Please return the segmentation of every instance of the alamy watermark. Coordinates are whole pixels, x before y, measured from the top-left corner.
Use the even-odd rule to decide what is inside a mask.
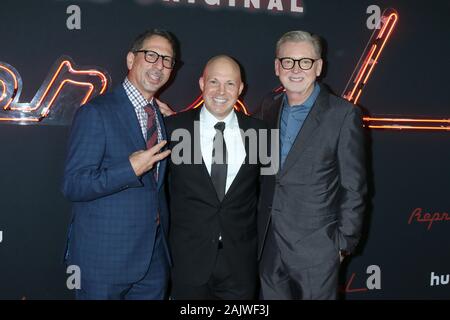
[[[368,5],[366,12],[367,14],[371,14],[367,19],[366,24],[367,28],[371,30],[376,29],[380,29],[381,25],[381,10],[379,6],[377,5],[370,5],[369,7]]]
[[[240,129],[240,134],[242,138],[244,145],[248,145],[248,164],[261,164],[261,175],[273,175],[277,173],[279,168],[279,154],[278,150],[279,144],[279,129],[274,129],[270,130],[266,129],[261,129],[257,130],[252,128],[245,130]],[[199,121],[194,121],[194,134],[193,138],[190,131],[186,129],[180,128],[173,131],[171,137],[172,141],[179,142],[172,148],[171,159],[175,165],[186,164],[202,164],[202,158],[200,140],[200,125]]]
[[[81,10],[79,6],[77,5],[71,5],[67,7],[66,12],[67,14],[71,14],[69,15],[66,21],[66,25],[67,29],[72,30],[80,30],[81,28]]]
[[[66,273],[71,275],[67,278],[66,285],[69,290],[77,289],[81,289],[81,270],[79,266],[75,265],[69,265],[67,268]]]

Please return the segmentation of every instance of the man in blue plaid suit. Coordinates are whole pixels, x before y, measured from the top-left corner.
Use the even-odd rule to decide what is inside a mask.
[[[73,202],[72,217],[69,233],[65,258],[68,265],[77,265],[81,272],[81,288],[76,290],[76,299],[165,299],[170,267],[170,257],[167,245],[168,213],[164,184],[164,176],[169,150],[165,150],[166,136],[161,111],[166,115],[171,112],[158,104],[154,96],[169,78],[175,63],[175,42],[171,34],[163,30],[153,29],[137,37],[126,57],[129,72],[123,83],[109,93],[98,97],[78,110],[73,122],[69,142],[62,189],[65,196]]]

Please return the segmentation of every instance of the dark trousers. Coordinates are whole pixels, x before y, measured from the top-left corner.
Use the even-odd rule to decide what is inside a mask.
[[[167,298],[167,292],[169,273],[169,265],[163,242],[162,230],[158,226],[153,253],[149,267],[143,278],[133,283],[109,283],[96,281],[95,279],[85,279],[81,278],[81,289],[76,291],[76,299],[81,300],[161,300]]]
[[[218,251],[215,264],[214,269],[207,283],[198,286],[178,282],[174,282],[172,285],[171,297],[176,300],[246,300],[255,299],[256,295],[256,281],[257,277],[255,274],[255,279],[248,279],[248,281],[244,282],[237,278],[231,271],[230,265],[227,261],[223,253],[225,249],[218,249]]]
[[[260,265],[261,291],[261,299],[266,300],[337,300],[339,260],[338,255],[335,260],[322,263],[309,268],[299,268],[294,265],[288,265],[282,259],[280,251],[275,239],[272,227],[270,226],[265,243]]]

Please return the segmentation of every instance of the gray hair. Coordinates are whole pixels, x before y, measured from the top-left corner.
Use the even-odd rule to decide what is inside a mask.
[[[322,54],[322,46],[320,38],[318,35],[313,35],[308,32],[298,30],[294,31],[290,31],[284,34],[278,41],[276,45],[276,55],[277,57],[281,46],[282,45],[287,42],[310,42],[313,47],[317,58],[321,58]]]

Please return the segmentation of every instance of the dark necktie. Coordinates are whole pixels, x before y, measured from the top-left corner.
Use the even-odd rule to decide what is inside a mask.
[[[225,193],[227,173],[227,151],[225,141],[223,135],[225,127],[225,122],[219,122],[213,127],[216,129],[216,133],[214,137],[213,144],[212,156],[211,175],[212,182],[216,190],[219,200],[222,201],[224,197]]]
[[[151,104],[153,103],[149,103],[148,105],[144,107],[144,109],[148,116],[147,125],[147,149],[149,149],[156,145],[158,142],[158,131],[156,119],[156,114],[155,107]],[[158,175],[157,164],[155,164],[153,170],[154,177],[156,182],[158,179]]]
[[[156,111],[154,105],[150,102],[144,109],[148,116],[147,123],[147,149],[150,149],[158,143],[158,130],[156,118]],[[155,163],[153,169],[152,168],[154,178],[157,183],[158,179],[158,163]],[[158,226],[160,223],[160,219],[159,212],[157,212],[155,222]]]

